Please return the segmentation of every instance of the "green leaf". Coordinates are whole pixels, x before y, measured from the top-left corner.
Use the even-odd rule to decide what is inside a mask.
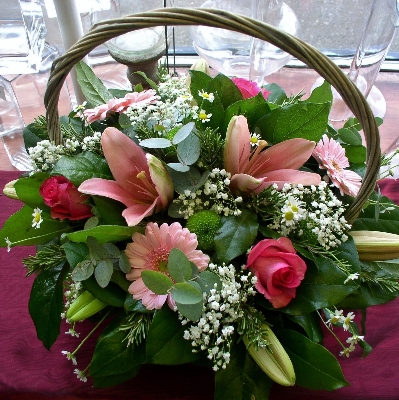
[[[193,130],[195,126],[194,122],[190,122],[182,126],[173,137],[172,142],[175,145],[179,144],[181,142],[187,138],[191,133]]]
[[[76,265],[72,272],[72,278],[73,280],[78,282],[83,281],[91,277],[94,272],[94,265],[92,261],[88,259],[80,262]]]
[[[63,250],[64,249],[66,256],[66,258],[68,262],[71,267],[72,268],[76,267],[77,264],[85,259],[89,254],[87,245],[84,243],[76,243],[68,242],[62,245]]]
[[[167,166],[171,169],[177,172],[184,173],[188,172],[190,170],[190,166],[181,164],[182,163],[168,163]]]
[[[328,122],[328,117],[330,109],[330,103],[324,103],[320,104],[299,102],[299,103],[281,107],[275,109],[258,121],[257,126],[261,132],[262,138],[266,140],[270,143],[275,144],[293,138],[303,138],[317,142],[320,140],[326,129]]]
[[[122,251],[120,254],[119,262],[119,266],[120,270],[126,274],[130,272],[131,270],[131,266],[128,258],[125,253],[125,252]]]
[[[14,187],[19,199],[24,203],[32,208],[40,207],[43,210],[49,211],[49,207],[45,205],[42,197],[39,192],[40,187],[42,184],[49,176],[47,173],[39,172],[25,178],[21,178],[15,183]]]
[[[125,339],[126,335],[126,331],[120,330],[120,327],[127,322],[125,314],[120,312],[104,330],[98,340],[96,346],[91,363],[89,375],[94,378],[124,376],[128,379],[132,376],[132,370],[137,373],[137,369],[145,360],[145,344],[144,342],[139,345],[131,346],[127,346]]]
[[[94,264],[101,260],[108,258],[108,251],[99,243],[95,237],[89,236],[88,235],[86,242],[89,249],[90,258]]]
[[[201,149],[200,141],[197,135],[193,133],[187,137],[177,145],[177,153],[179,161],[184,165],[191,165],[195,163],[198,159],[200,155]]]
[[[342,144],[342,146],[345,150],[345,154],[347,157],[350,163],[358,163],[356,164],[364,163],[366,160],[366,155],[367,151],[365,146],[361,145],[357,146],[353,146],[344,144]]]
[[[202,176],[199,171],[195,167],[190,166],[189,171],[185,172],[181,172],[171,169],[167,167],[169,173],[172,179],[175,191],[180,194],[183,194],[185,190],[195,191],[205,182],[209,174],[209,173],[205,172]]]
[[[169,254],[167,268],[170,275],[173,280],[177,282],[184,282],[189,280],[192,275],[192,271],[191,264],[186,255],[181,250],[176,248],[172,248]]]
[[[96,214],[99,214],[103,223],[106,225],[117,225],[126,226],[127,224],[125,219],[122,215],[123,210],[127,207],[122,203],[117,201],[109,198],[98,196],[92,196],[95,204],[96,210]]]
[[[176,303],[179,303],[185,305],[190,305],[200,303],[202,300],[202,292],[201,288],[199,284],[195,282],[177,282],[173,287],[171,294]]]
[[[320,319],[317,313],[311,313],[309,314],[299,315],[295,316],[291,315],[288,315],[288,318],[294,322],[302,327],[306,333],[309,339],[316,343],[321,343],[323,339],[323,333],[320,324]]]
[[[72,157],[66,156],[61,157],[54,167],[52,173],[55,174],[59,174],[64,176],[68,179],[77,187],[84,181],[93,178],[112,179],[112,175],[105,159],[91,152],[84,152],[86,153],[81,153]]]
[[[349,145],[357,146],[361,146],[362,144],[362,139],[359,133],[356,129],[350,128],[342,128],[338,130],[338,135],[340,140],[345,143]]]
[[[101,288],[98,284],[93,274],[91,277],[87,279],[82,281],[83,287],[88,291],[95,297],[105,303],[114,307],[124,307],[124,304],[126,296],[126,292],[118,285],[112,282],[109,283],[105,288]]]
[[[105,376],[95,377],[93,377],[93,386],[96,388],[103,388],[112,387],[129,380],[136,376],[139,372],[141,368],[141,364],[135,367],[124,373]]]
[[[287,98],[287,96],[285,92],[280,86],[275,83],[271,83],[263,86],[262,87],[271,92],[267,98],[268,102],[281,105]]]
[[[125,299],[124,308],[126,312],[130,312],[149,313],[154,313],[154,310],[149,310],[143,305],[141,300],[137,300],[133,299],[132,295],[128,294]]]
[[[32,227],[33,213],[33,209],[25,204],[23,208],[8,218],[0,231],[0,247],[7,247],[6,238],[11,241],[13,246],[27,246],[45,244],[49,242],[56,237],[70,230],[68,223],[65,221],[54,220],[47,214],[43,212],[42,215],[43,221],[38,229]]]
[[[305,100],[305,102],[312,103],[326,103],[328,102],[332,103],[333,99],[333,93],[332,95],[331,85],[326,81],[325,80],[322,84],[314,89],[308,99]]]
[[[246,350],[242,341],[233,345],[230,353],[231,358],[229,363],[225,369],[219,369],[215,375],[215,389],[214,400],[268,400],[270,390],[272,385],[272,381],[259,367]]]
[[[49,350],[56,340],[60,333],[61,315],[64,307],[63,300],[63,283],[69,268],[67,263],[64,261],[57,266],[58,267],[43,270],[35,279],[32,288],[28,306],[30,314],[35,325],[37,336],[43,343],[44,346]]]
[[[221,290],[221,282],[219,276],[212,272],[207,270],[206,270],[202,272],[201,272],[198,277],[196,281],[200,286],[203,292],[205,293],[209,293],[211,289],[214,289],[216,285],[216,290],[219,291]]]
[[[113,271],[113,264],[111,260],[109,259],[104,259],[106,260],[101,260],[97,265],[94,272],[95,276],[96,279],[100,287],[104,288],[105,287],[109,284]]]
[[[122,241],[129,240],[134,232],[143,232],[143,227],[131,227],[115,225],[101,225],[96,227],[89,229],[70,233],[67,235],[68,239],[74,242],[86,242],[87,238],[90,236],[94,237],[101,244],[108,242],[117,242]]]
[[[192,321],[198,321],[200,318],[203,312],[203,300],[201,300],[201,301],[195,304],[183,304],[176,302],[175,303],[178,309],[178,310],[183,316]]]
[[[191,79],[190,86],[190,91],[197,104],[201,104],[201,103],[203,99],[199,94],[201,91],[208,87],[212,80],[212,77],[201,71],[191,70],[188,71]]]
[[[275,333],[287,352],[293,364],[296,375],[296,384],[308,388],[315,390],[335,390],[349,385],[343,376],[341,368],[336,358],[324,347],[313,342],[304,336],[297,332],[292,330],[282,330]]]
[[[145,148],[158,149],[162,149],[167,148],[172,146],[172,142],[168,139],[164,138],[151,138],[149,139],[145,139],[141,141],[140,142],[140,146]]]
[[[152,291],[156,294],[161,295],[166,295],[173,286],[173,281],[166,275],[160,272],[151,270],[143,270],[141,276],[146,287]]]
[[[113,98],[112,94],[109,92],[100,79],[96,76],[91,68],[86,64],[82,61],[80,61],[75,65],[77,76],[77,80],[88,103],[94,107],[106,103]]]
[[[165,306],[160,310],[156,311],[146,339],[146,344],[147,362],[151,363],[169,365],[183,364],[192,362],[196,360],[201,356],[197,353],[193,353],[191,342],[183,338],[183,334],[186,329],[179,320],[176,313],[172,311],[169,307]]]
[[[207,87],[206,91],[209,93],[217,93],[219,98],[220,98],[224,109],[226,109],[232,104],[238,101],[242,100],[242,95],[240,91],[231,79],[224,75],[219,73],[216,77],[215,76]],[[203,107],[205,103],[210,103],[205,99],[202,104]]]
[[[147,77],[147,76],[144,72],[140,71],[136,71],[135,74],[137,74],[143,77],[150,87],[156,91],[158,91],[158,87],[156,83],[154,81]]]
[[[236,257],[245,253],[254,242],[258,231],[258,223],[256,214],[248,210],[243,210],[242,214],[239,216],[222,217],[221,226],[218,232],[215,236],[215,245],[216,255],[219,261],[222,262],[228,263]]]
[[[35,147],[40,141],[49,139],[47,130],[44,130],[37,127],[35,123],[29,123],[23,130],[23,134],[24,144],[27,151],[31,147]]]
[[[230,105],[227,109],[225,114],[224,123],[222,129],[223,135],[227,130],[228,124],[233,116],[242,115],[246,117],[250,131],[252,132],[258,120],[271,111],[269,104],[265,100],[262,94],[260,92],[258,95],[247,99],[238,101]]]

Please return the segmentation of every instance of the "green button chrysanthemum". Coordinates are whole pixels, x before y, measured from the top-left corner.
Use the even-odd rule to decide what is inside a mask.
[[[187,220],[187,224],[186,226],[189,231],[197,235],[198,244],[198,248],[202,250],[207,251],[214,249],[214,238],[217,231],[219,229],[221,218],[219,215],[212,211],[207,210],[203,210],[193,215]]]

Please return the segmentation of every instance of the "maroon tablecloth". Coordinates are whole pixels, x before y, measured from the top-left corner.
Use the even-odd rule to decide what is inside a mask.
[[[50,351],[46,350],[36,337],[34,325],[28,313],[28,301],[33,278],[25,278],[25,272],[20,259],[34,253],[34,248],[14,248],[9,252],[0,248],[0,400],[25,400],[60,399],[67,400],[90,399],[133,399],[137,400],[168,399],[208,400],[213,398],[213,374],[210,369],[188,365],[172,367],[160,366],[144,366],[137,377],[114,388],[100,389],[93,388],[90,380],[86,383],[80,382],[73,373],[75,367],[61,354],[62,350],[73,351],[80,340],[62,333],[68,329],[63,323],[60,337]],[[359,351],[349,358],[340,358],[343,371],[351,386],[332,392],[314,392],[300,388],[285,388],[274,385],[271,395],[272,400],[338,399],[347,400],[399,400],[399,299],[386,305],[373,307],[368,310],[366,339],[375,350],[363,360]],[[21,207],[21,203],[0,196],[0,227],[6,218]],[[84,369],[90,360],[93,342],[88,342],[77,355],[79,369]],[[395,181],[388,181],[381,184],[382,189],[394,199],[399,200]],[[19,172],[0,172],[0,189],[9,181],[18,177]],[[326,345],[335,355],[341,350],[335,341],[327,336]],[[79,330],[87,332],[88,326],[83,325]]]

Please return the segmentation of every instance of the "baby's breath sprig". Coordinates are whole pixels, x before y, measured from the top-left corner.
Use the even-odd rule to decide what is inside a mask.
[[[37,251],[36,255],[32,255],[28,257],[23,259],[23,264],[28,270],[26,276],[30,276],[41,272],[44,270],[50,269],[55,267],[65,260],[65,253],[60,245],[53,244],[47,245]]]
[[[128,331],[127,335],[123,341],[127,341],[127,346],[132,345],[139,345],[146,337],[150,327],[153,318],[153,314],[147,313],[141,313],[135,312],[128,315],[126,323],[120,326],[119,330],[124,331]]]

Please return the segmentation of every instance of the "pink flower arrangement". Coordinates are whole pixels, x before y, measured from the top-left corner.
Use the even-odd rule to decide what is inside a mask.
[[[198,244],[197,236],[186,228],[183,228],[177,221],[169,225],[164,223],[160,226],[156,223],[148,223],[146,227],[144,235],[137,232],[133,234],[133,242],[128,244],[125,252],[130,262],[132,269],[126,276],[127,280],[135,281],[129,286],[129,291],[135,300],[141,300],[143,305],[149,310],[161,308],[166,301],[172,310],[175,304],[170,294],[164,295],[158,295],[154,293],[146,287],[141,276],[142,270],[153,270],[162,272],[167,274],[166,270],[166,266],[169,254],[172,248],[176,248],[182,251],[187,257],[192,262],[197,266],[200,272],[206,269],[210,260],[208,256],[201,251],[196,249]]]
[[[244,99],[250,98],[255,96],[260,92],[261,92],[264,98],[267,99],[271,92],[263,88],[260,88],[256,82],[247,80],[248,79],[242,78],[232,78],[232,80],[237,87],[240,91]]]
[[[287,306],[296,295],[296,289],[304,278],[307,267],[305,262],[297,254],[289,238],[282,237],[277,240],[273,239],[264,239],[257,243],[251,250],[248,256],[246,268],[249,268],[254,273],[257,278],[256,289],[267,299],[271,302],[274,308],[279,308]]]
[[[108,103],[100,105],[92,109],[88,109],[84,110],[84,114],[88,124],[98,120],[103,120],[107,117],[109,113],[120,113],[127,110],[133,103],[139,106],[154,104],[159,98],[154,89],[150,89],[140,92],[134,92],[126,94],[123,98],[114,98],[108,101]]]
[[[312,154],[319,164],[319,168],[327,170],[327,175],[335,187],[336,186],[340,191],[341,195],[346,194],[352,196],[356,196],[361,185],[361,177],[355,172],[350,170],[346,170],[350,165],[348,159],[345,154],[345,149],[338,142],[331,138],[331,139],[326,135],[324,135],[315,148]]]
[[[311,157],[314,146],[314,142],[304,139],[298,138],[287,140],[263,150],[267,145],[266,141],[261,140],[256,148],[252,152],[250,142],[251,136],[245,116],[236,116],[231,119],[228,127],[226,137],[226,143],[224,151],[224,163],[225,169],[232,175],[230,186],[232,192],[252,192],[259,193],[266,188],[273,184],[277,184],[280,190],[285,183],[300,183],[304,185],[317,185],[320,181],[320,176],[315,173],[311,173],[297,170]]]
[[[79,191],[86,194],[104,196],[121,202],[127,207],[122,214],[129,226],[135,226],[144,218],[167,207],[173,198],[174,190],[172,181],[163,163],[153,155],[146,153],[126,135],[114,128],[106,128],[102,135],[101,141],[104,153],[115,181],[99,178],[93,178],[85,181],[79,186]]]

